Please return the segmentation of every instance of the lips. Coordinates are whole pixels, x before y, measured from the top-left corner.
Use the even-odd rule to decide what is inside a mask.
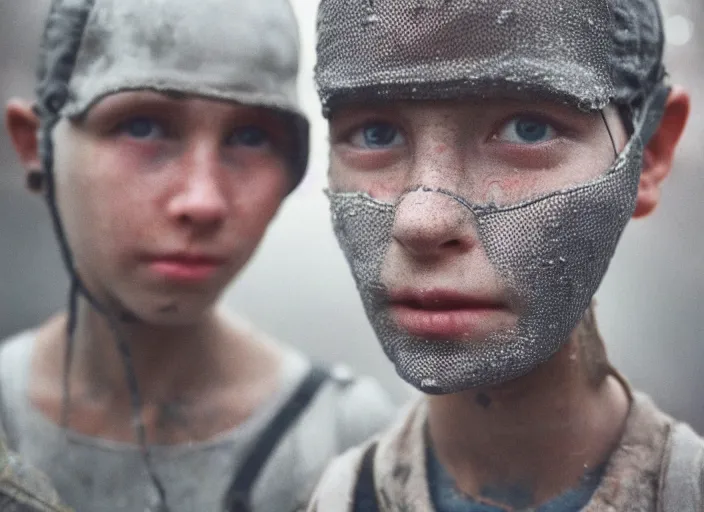
[[[194,282],[207,280],[213,276],[225,263],[225,259],[210,255],[190,253],[175,253],[177,254],[154,255],[146,258],[146,262],[150,270],[161,277],[174,281],[181,281]]]
[[[410,334],[427,339],[460,340],[464,338],[472,338],[490,331],[496,317],[506,310],[506,305],[499,300],[488,296],[464,294],[455,291],[441,290],[422,291],[405,290],[389,293],[389,305],[392,316],[396,323]]]

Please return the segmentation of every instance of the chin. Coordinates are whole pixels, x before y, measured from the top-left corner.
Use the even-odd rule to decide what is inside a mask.
[[[209,297],[205,298],[197,297],[162,297],[156,298],[152,297],[122,302],[122,309],[127,311],[139,321],[156,327],[160,326],[167,327],[184,327],[200,323],[215,310],[217,301]]]

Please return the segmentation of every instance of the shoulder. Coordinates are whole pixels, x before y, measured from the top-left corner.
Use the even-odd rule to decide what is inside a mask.
[[[395,474],[399,460],[410,461],[414,468],[420,469],[419,475],[424,475],[424,469],[414,463],[422,459],[416,455],[425,451],[421,442],[414,442],[422,433],[425,415],[424,400],[411,400],[402,408],[388,427],[355,447],[347,450],[333,460],[327,467],[313,492],[308,512],[321,512],[331,510],[342,512],[355,512],[354,506],[358,482],[367,455],[373,457],[373,484],[379,493],[387,497],[390,488],[386,483],[389,476]],[[415,481],[413,474],[409,473],[408,481]],[[399,478],[392,476],[391,480],[395,482]]]
[[[639,431],[642,438],[642,446],[653,446],[658,456],[653,462],[652,472],[656,480],[658,509],[663,512],[684,512],[704,510],[704,439],[688,425],[678,421],[659,409],[649,397],[642,393],[634,393],[634,403],[631,420],[633,424],[632,431]],[[640,458],[637,465],[641,467],[647,464],[647,459]]]
[[[16,353],[32,343],[37,337],[37,330],[26,330],[17,333],[6,338],[0,342],[0,355],[6,358],[5,354],[10,353]]]
[[[336,422],[338,431],[339,449],[343,451],[364,442],[373,435],[386,428],[392,421],[396,415],[397,409],[386,392],[374,378],[367,376],[358,376],[342,364],[332,367],[328,398],[335,410]]]
[[[24,464],[16,454],[8,450],[4,443],[0,443],[0,503],[3,511],[30,512],[69,512],[68,508],[61,504],[58,495],[49,482],[48,478],[38,471]]]
[[[704,510],[704,439],[685,423],[673,421],[671,425],[660,474],[659,493],[663,512],[676,512],[694,510]]]
[[[364,454],[369,447],[375,440],[370,440],[364,444],[351,449],[333,460],[323,474],[313,494],[307,512],[321,512],[326,511],[353,512],[354,494]]]

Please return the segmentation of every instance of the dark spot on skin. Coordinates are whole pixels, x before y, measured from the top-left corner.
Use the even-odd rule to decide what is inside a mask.
[[[487,409],[491,406],[492,400],[487,394],[481,392],[477,394],[476,399],[477,402],[482,408]]]
[[[410,466],[406,464],[399,464],[394,467],[393,474],[393,478],[399,481],[402,485],[406,485],[410,476],[411,470]]]
[[[137,323],[139,322],[139,318],[134,314],[129,311],[125,310],[123,310],[120,314],[119,318],[121,322],[131,324]]]
[[[158,405],[158,415],[156,421],[157,428],[161,430],[166,430],[175,426],[183,427],[188,425],[188,423],[183,404],[176,402],[166,402]]]
[[[174,303],[159,308],[159,312],[162,313],[177,313],[178,311],[178,305]]]

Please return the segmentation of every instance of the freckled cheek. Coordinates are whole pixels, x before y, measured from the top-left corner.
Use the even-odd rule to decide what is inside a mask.
[[[334,192],[359,192],[366,193],[378,200],[391,202],[400,196],[404,189],[404,185],[402,177],[396,170],[388,170],[375,172],[352,169],[332,163],[329,174],[329,183],[330,189]]]
[[[228,199],[228,219],[226,223],[229,227],[233,239],[247,240],[249,244],[257,244],[271,222],[282,203],[289,181],[279,176],[273,175],[266,179],[258,179],[234,188]]]
[[[531,196],[535,191],[540,182],[539,178],[534,175],[526,175],[526,173],[515,173],[514,175],[503,177],[499,179],[487,179],[482,181],[479,190],[474,193],[483,202],[494,202],[506,204],[521,201]]]

